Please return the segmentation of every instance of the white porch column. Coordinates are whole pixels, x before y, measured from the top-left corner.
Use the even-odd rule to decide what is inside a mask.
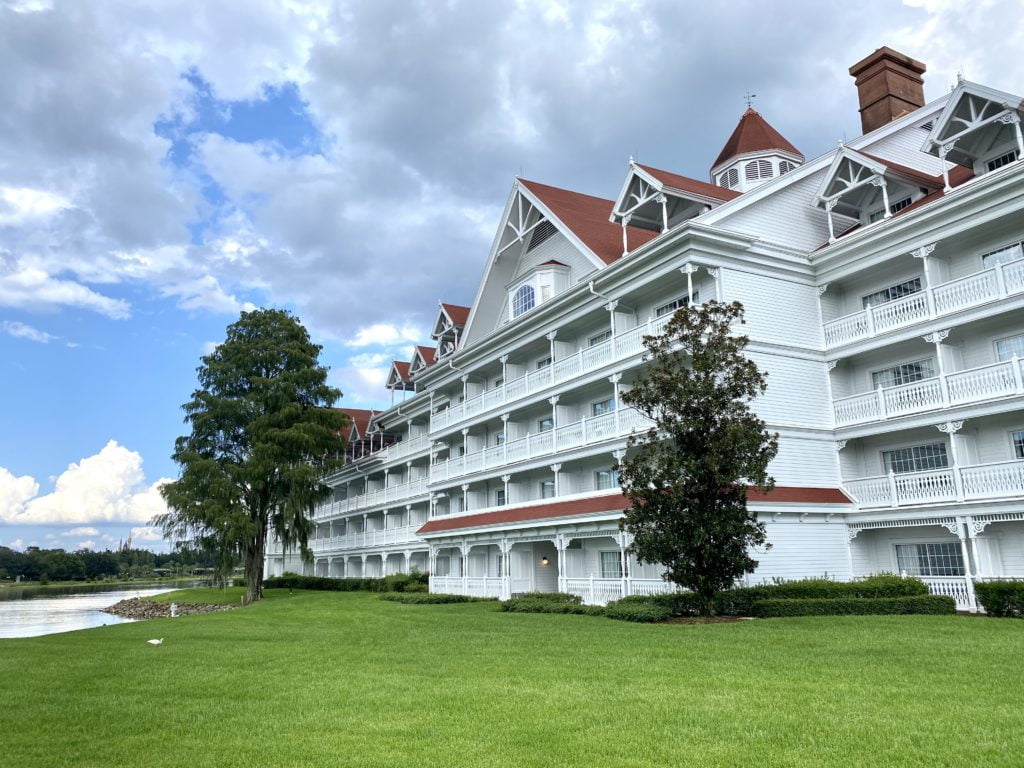
[[[504,413],[500,415],[502,423],[502,429],[503,439],[502,443],[503,463],[507,463],[507,445],[509,441],[509,437],[507,424],[510,417],[510,413]]]
[[[723,301],[724,290],[722,285],[723,277],[723,269],[720,267],[706,267],[707,272],[715,282],[716,301],[721,302]]]
[[[950,456],[957,500],[963,503],[964,499],[964,493],[956,434],[962,428],[964,421],[949,421],[943,424],[936,425],[938,430],[949,435],[950,447]]]
[[[468,484],[461,484],[462,496],[462,512],[469,512],[469,503],[468,490],[471,486]]]
[[[974,580],[973,571],[967,541],[969,525],[969,518],[956,517],[956,523],[957,535],[960,542],[962,559],[964,564],[964,576],[969,599],[971,612],[977,612],[977,602],[974,587]]]
[[[511,546],[507,539],[502,538],[498,545],[502,556],[501,567],[499,575],[501,579],[500,592],[500,596],[503,601],[511,598],[510,552]]]
[[[945,159],[949,152],[953,150],[957,140],[956,140],[939,145],[938,153],[940,160],[944,182],[944,192],[949,193],[952,189],[950,184],[948,168]]]
[[[556,359],[555,340],[558,331],[556,329],[546,334],[546,337],[549,342],[549,355],[551,361],[549,367],[549,379],[550,383],[554,384],[554,372]]]
[[[620,382],[622,377],[622,373],[616,373],[608,378],[609,382],[613,384],[613,401],[615,434],[618,434],[620,430]]]
[[[622,255],[624,256],[628,254],[628,248],[627,227],[631,220],[631,214],[624,215],[621,220],[622,232],[622,238],[623,250]]]
[[[884,213],[883,218],[891,218],[892,214],[890,210],[889,198],[887,191],[887,185],[883,176],[875,175],[867,182],[873,186],[880,187],[883,198]]]
[[[1018,148],[1018,158],[1024,158],[1024,136],[1021,129],[1020,122],[1020,116],[1015,112],[1008,112],[996,119],[999,123],[1013,125]]]
[[[558,586],[557,588],[559,592],[566,592],[566,571],[565,554],[568,542],[564,535],[559,534],[554,539],[557,555],[557,570]]]
[[[609,302],[604,306],[609,313],[610,319],[610,328],[613,339],[616,332],[615,315],[615,311],[619,303],[616,299]]]
[[[502,402],[505,402],[506,398],[506,391],[508,375],[507,374],[507,364],[510,356],[506,353],[499,358],[502,368]]]
[[[929,314],[930,319],[935,317],[935,310],[934,297],[930,267],[931,262],[929,257],[935,250],[937,243],[932,243],[916,249],[910,252],[911,256],[921,260],[924,280],[923,280]]]
[[[505,505],[509,505],[511,501],[509,495],[509,483],[511,479],[511,474],[506,474],[501,476],[504,488]]]
[[[829,233],[829,244],[835,243],[836,239],[834,232],[834,225],[832,212],[838,203],[838,198],[825,201],[825,209],[827,216],[827,221]]]
[[[551,470],[554,474],[554,495],[556,498],[560,496],[559,481],[559,475],[562,465],[561,463],[551,464],[550,467]]]
[[[692,263],[688,263],[680,268],[680,272],[686,276],[687,286],[688,306],[692,306],[694,302],[693,297],[693,275],[699,268],[698,266]]]
[[[667,196],[661,193],[655,198],[655,202],[660,203],[662,214],[662,233],[666,232],[668,229]]]
[[[615,537],[620,547],[621,597],[627,597],[630,593],[629,575],[627,571],[628,561],[626,539],[627,533],[621,532]]]
[[[465,404],[468,397],[468,375],[464,375],[460,378],[463,386],[463,401],[462,405],[463,409],[463,415],[465,415]]]
[[[942,342],[948,337],[951,329],[943,329],[924,336],[923,340],[934,345],[937,368],[937,372],[940,382],[940,388],[943,406],[948,408],[950,404],[948,385],[946,375],[945,364],[943,358]]]

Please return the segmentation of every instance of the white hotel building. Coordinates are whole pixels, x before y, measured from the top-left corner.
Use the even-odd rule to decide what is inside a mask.
[[[436,348],[418,348],[412,362],[395,362],[388,383],[397,404],[381,412],[353,411],[351,461],[329,480],[335,498],[317,510],[312,566],[271,545],[267,574],[291,570],[336,577],[429,570],[432,591],[503,596],[534,590],[574,592],[591,603],[667,589],[656,566],[636,564],[618,522],[626,506],[612,467],[644,417],[620,404],[620,396],[643,371],[642,336],[657,333],[676,306],[712,299],[743,302],[751,357],[768,376],[768,390],[754,407],[780,439],[772,493],[751,493],[749,502],[767,528],[771,548],[755,555],[761,564],[750,580],[823,576],[846,580],[882,571],[921,576],[934,592],[953,595],[961,608],[974,609],[973,583],[981,578],[1024,577],[1024,152],[1021,98],[966,81],[933,103],[923,103],[922,64],[884,47],[851,68],[859,93],[864,134],[809,162],[754,110],[747,110],[704,182],[630,161],[618,198],[609,201],[516,178],[471,308],[441,304],[434,332]]]

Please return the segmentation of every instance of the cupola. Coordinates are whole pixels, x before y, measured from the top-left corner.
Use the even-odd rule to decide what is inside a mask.
[[[783,174],[803,164],[805,157],[753,108],[748,107],[711,168],[712,184],[739,192],[746,192],[773,178]]]

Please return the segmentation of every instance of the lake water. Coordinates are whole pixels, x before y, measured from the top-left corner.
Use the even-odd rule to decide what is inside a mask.
[[[108,588],[102,591],[87,587],[62,587],[59,592],[46,593],[31,587],[20,589],[15,587],[0,590],[0,638],[30,637],[135,621],[105,613],[101,610],[124,599],[154,595],[178,589],[181,585],[170,587]]]

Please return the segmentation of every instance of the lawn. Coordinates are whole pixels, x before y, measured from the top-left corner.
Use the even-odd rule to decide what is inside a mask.
[[[38,638],[0,641],[0,761],[10,766],[440,766],[835,766],[1016,766],[1024,763],[1024,621],[930,616],[776,619],[705,625],[634,625],[596,617],[499,613],[490,603],[414,607],[381,601],[373,594],[275,591],[261,604],[229,612],[129,624]],[[144,641],[163,636],[160,647]]]

